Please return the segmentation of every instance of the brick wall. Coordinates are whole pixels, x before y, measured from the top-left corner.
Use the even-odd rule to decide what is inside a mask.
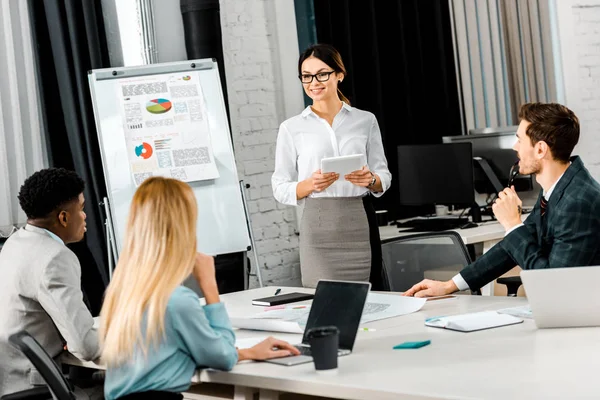
[[[221,1],[221,16],[224,57],[235,155],[240,179],[251,185],[247,192],[249,210],[264,284],[300,286],[299,261],[295,209],[277,203],[273,196],[270,181],[274,166],[275,145],[279,124],[284,120],[282,104],[284,100],[280,88],[278,47],[275,38],[273,2],[262,0],[237,0],[233,1]],[[256,287],[257,282],[254,277],[250,282],[250,287]],[[250,261],[254,266],[254,257],[250,254]]]
[[[582,157],[586,165],[594,177],[600,181],[600,0],[573,0],[573,43],[576,48],[575,52],[578,70],[578,107],[575,111],[580,118],[582,134],[577,150]]]

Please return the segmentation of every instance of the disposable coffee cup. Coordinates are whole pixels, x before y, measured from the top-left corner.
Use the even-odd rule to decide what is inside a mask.
[[[315,327],[310,329],[307,334],[316,371],[329,371],[337,369],[338,363],[339,329],[334,326],[324,326],[322,327]]]

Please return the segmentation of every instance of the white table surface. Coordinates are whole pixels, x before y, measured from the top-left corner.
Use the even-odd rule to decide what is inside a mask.
[[[339,367],[336,375],[318,375],[311,363],[290,367],[258,362],[240,363],[230,372],[204,370],[197,373],[196,380],[265,389],[263,398],[276,398],[276,392],[291,392],[347,399],[474,399],[600,398],[600,381],[597,376],[600,366],[600,328],[550,329],[538,330],[533,321],[527,319],[521,324],[476,332],[464,333],[423,326],[426,317],[497,309],[527,304],[525,298],[473,296],[458,296],[453,299],[438,300],[426,303],[421,311],[408,315],[374,322],[364,325],[377,331],[359,331],[353,354],[339,358]],[[246,316],[261,309],[250,304],[252,299],[273,294],[275,287],[266,287],[221,296],[231,316]],[[392,350],[393,346],[402,342],[431,339],[432,344],[416,350]],[[238,338],[264,336],[267,332],[237,331]],[[311,290],[298,288],[283,288],[282,292]],[[272,334],[283,339],[290,335]]]
[[[499,309],[527,304],[527,299],[495,296],[458,296],[454,298],[427,302],[419,312],[403,316],[373,322],[363,325],[376,331],[359,331],[352,355],[339,358],[339,367],[335,375],[317,374],[312,363],[288,367],[268,363],[248,361],[236,365],[232,371],[199,370],[192,379],[192,383],[209,382],[234,385],[236,398],[251,399],[251,392],[258,391],[261,399],[277,399],[280,393],[296,393],[342,399],[559,399],[600,398],[600,381],[597,377],[600,366],[600,328],[537,329],[533,321],[527,319],[521,324],[468,333],[458,332],[424,326],[424,320],[429,317]],[[250,305],[252,299],[272,295],[276,287],[265,287],[220,296],[231,317],[247,316],[258,312],[263,308]],[[240,330],[235,330],[238,338],[265,337],[269,335],[294,342],[299,339],[299,335]],[[392,350],[394,345],[407,341],[417,341],[431,339],[431,344],[420,349]],[[62,358],[64,363],[94,367],[94,363],[83,363],[71,356]],[[311,289],[282,287],[282,294],[292,291],[311,292]]]

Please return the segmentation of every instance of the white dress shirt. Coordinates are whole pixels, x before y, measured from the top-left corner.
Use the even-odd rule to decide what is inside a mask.
[[[372,194],[379,198],[389,187],[391,180],[383,148],[381,134],[376,118],[372,113],[352,107],[345,103],[334,118],[332,126],[324,119],[315,114],[309,106],[300,114],[285,121],[280,125],[276,147],[275,168],[272,178],[272,186],[275,199],[281,203],[291,205],[298,205],[296,189],[299,182],[309,178],[316,171],[320,169],[321,159],[329,157],[359,154],[365,155],[364,164],[381,179],[382,191]],[[308,197],[360,197],[370,192],[368,188],[357,186],[341,178],[322,192],[312,192]]]
[[[469,289],[468,285],[460,273],[452,278],[457,287],[460,291]],[[564,174],[564,172],[549,189],[548,191],[542,194],[546,201],[549,201],[550,197],[556,186]],[[520,227],[525,225],[522,223],[513,227],[506,231],[505,237],[513,231]]]

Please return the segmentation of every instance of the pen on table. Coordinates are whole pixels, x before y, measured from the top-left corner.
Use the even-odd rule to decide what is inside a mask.
[[[275,294],[275,296],[279,294],[281,291],[281,290],[279,287],[275,292],[274,296]]]
[[[365,328],[361,328],[358,330],[365,331],[375,331],[377,330],[373,328],[369,328],[363,327]]]

